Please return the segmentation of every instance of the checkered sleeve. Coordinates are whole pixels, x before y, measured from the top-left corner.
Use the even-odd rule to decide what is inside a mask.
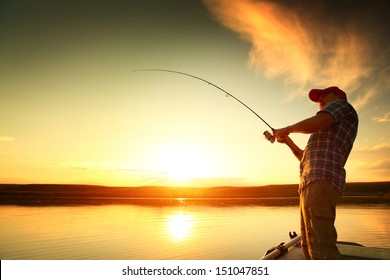
[[[353,112],[350,107],[352,106],[349,103],[344,100],[340,99],[338,99],[326,105],[321,112],[327,112],[331,114],[335,119],[335,122],[338,122],[345,118]]]

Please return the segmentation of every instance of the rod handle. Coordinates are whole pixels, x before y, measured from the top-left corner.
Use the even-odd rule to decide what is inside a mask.
[[[268,131],[264,131],[263,135],[264,135],[266,139],[272,143],[276,142],[275,141],[275,137]]]

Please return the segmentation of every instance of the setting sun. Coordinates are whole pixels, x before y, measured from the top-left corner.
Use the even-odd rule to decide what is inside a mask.
[[[173,142],[161,146],[155,154],[156,158],[155,161],[158,165],[157,168],[165,173],[168,178],[179,180],[186,180],[198,178],[206,178],[215,176],[216,170],[216,165],[212,150],[198,143],[182,142],[184,143],[173,143]]]

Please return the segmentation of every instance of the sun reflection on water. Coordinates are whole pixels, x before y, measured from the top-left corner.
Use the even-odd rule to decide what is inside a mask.
[[[73,206],[33,207],[0,205],[0,259],[100,259],[147,260],[156,259],[167,260],[190,259],[239,260],[256,259],[277,242],[285,241],[287,232],[299,228],[299,219],[296,206],[258,206],[222,207],[194,205],[182,198],[183,203],[176,206],[161,207],[138,205]],[[389,248],[390,240],[390,224],[389,220],[390,210],[387,205],[339,205],[336,222],[340,240],[360,243],[365,246]]]
[[[172,214],[167,216],[166,227],[167,230],[169,235],[174,241],[179,242],[185,240],[189,238],[194,225],[195,220],[192,214],[189,214],[182,211],[177,212],[179,213]]]

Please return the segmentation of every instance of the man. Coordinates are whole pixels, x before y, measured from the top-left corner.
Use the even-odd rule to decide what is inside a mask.
[[[336,213],[336,204],[344,190],[346,173],[344,167],[351,150],[357,134],[358,124],[358,117],[354,108],[348,103],[346,93],[337,87],[330,87],[323,89],[314,89],[309,92],[309,99],[319,104],[320,111],[314,116],[289,126],[274,130],[273,134],[279,142],[287,144],[300,162],[300,183],[299,187],[300,199],[302,249],[307,259],[340,259],[341,256],[336,246],[337,234],[334,224]],[[289,133],[298,133],[311,134],[305,150],[301,150],[289,137]]]

